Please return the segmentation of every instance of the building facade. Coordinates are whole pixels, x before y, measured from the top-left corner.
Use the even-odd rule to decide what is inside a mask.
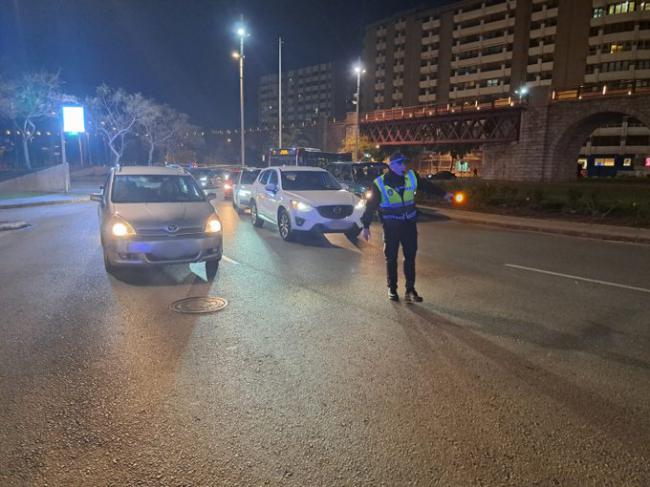
[[[353,94],[354,82],[349,73],[342,70],[334,63],[324,63],[283,72],[282,79],[282,96],[283,126],[299,125],[303,123],[311,123],[319,119],[344,118],[346,111],[350,110]],[[264,126],[278,126],[278,94],[279,86],[277,73],[263,76],[260,81],[258,95],[258,124]]]
[[[424,104],[454,104],[473,103],[518,96],[535,86],[547,86],[550,92],[577,89],[594,90],[644,87],[650,85],[650,0],[465,0],[439,7],[406,11],[368,26],[365,33],[363,59],[368,72],[363,80],[361,107],[365,111]],[[606,127],[595,132],[583,150],[585,156],[614,153],[620,155],[644,153],[650,155],[650,130],[631,120],[623,120],[615,127]]]

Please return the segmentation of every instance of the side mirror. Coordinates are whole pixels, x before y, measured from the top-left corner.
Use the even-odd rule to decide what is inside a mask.
[[[266,183],[265,189],[266,191],[274,193],[277,192],[277,185],[272,183],[268,183],[267,185]]]
[[[208,193],[207,196],[207,200],[210,201],[215,200],[216,198],[216,194],[214,193]]]
[[[101,202],[99,203],[103,202],[103,194],[101,193],[94,193],[90,195],[90,198],[92,201]]]

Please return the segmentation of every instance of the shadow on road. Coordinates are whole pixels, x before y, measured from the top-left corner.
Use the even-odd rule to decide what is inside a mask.
[[[606,431],[625,445],[645,455],[650,454],[650,445],[647,440],[650,436],[650,426],[639,423],[637,416],[629,414],[628,410],[575,383],[566,380],[560,376],[543,368],[506,348],[497,344],[468,328],[455,323],[423,306],[408,306],[408,310],[419,319],[414,326],[407,321],[403,325],[409,335],[418,334],[420,343],[429,341],[440,342],[440,331],[452,337],[502,368],[516,378],[535,390],[570,409],[573,413],[598,429]],[[629,422],[626,418],[635,418],[634,423]]]
[[[162,286],[177,286],[209,284],[205,274],[204,264],[198,263],[199,264],[164,266],[147,268],[123,269],[114,272],[113,277],[117,280],[125,284],[141,287]],[[219,271],[213,281],[217,283],[219,279]]]

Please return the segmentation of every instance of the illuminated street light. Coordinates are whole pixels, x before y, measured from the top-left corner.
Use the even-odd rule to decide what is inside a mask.
[[[240,45],[239,52],[233,52],[232,57],[239,61],[240,94],[240,128],[241,150],[241,165],[245,166],[245,133],[244,110],[244,39],[249,36],[246,29],[243,25],[239,25],[236,30],[237,35],[240,40]]]
[[[353,161],[358,161],[359,148],[360,126],[360,83],[361,75],[365,73],[365,70],[360,62],[359,62],[353,67],[353,71],[356,75],[357,79],[356,102],[356,120],[355,141],[355,145],[353,157]]]

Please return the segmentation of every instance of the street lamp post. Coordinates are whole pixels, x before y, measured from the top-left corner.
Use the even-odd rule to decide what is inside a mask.
[[[244,125],[245,127],[244,114],[244,39],[247,34],[244,27],[240,26],[237,30],[237,34],[240,39],[240,47],[236,57],[239,61],[240,98],[240,119],[241,153],[241,165],[245,167],[245,132]]]
[[[359,149],[360,127],[360,85],[361,75],[366,72],[360,62],[353,68],[357,78],[356,93],[356,113],[355,136],[355,143],[353,157],[353,161],[358,161]]]

